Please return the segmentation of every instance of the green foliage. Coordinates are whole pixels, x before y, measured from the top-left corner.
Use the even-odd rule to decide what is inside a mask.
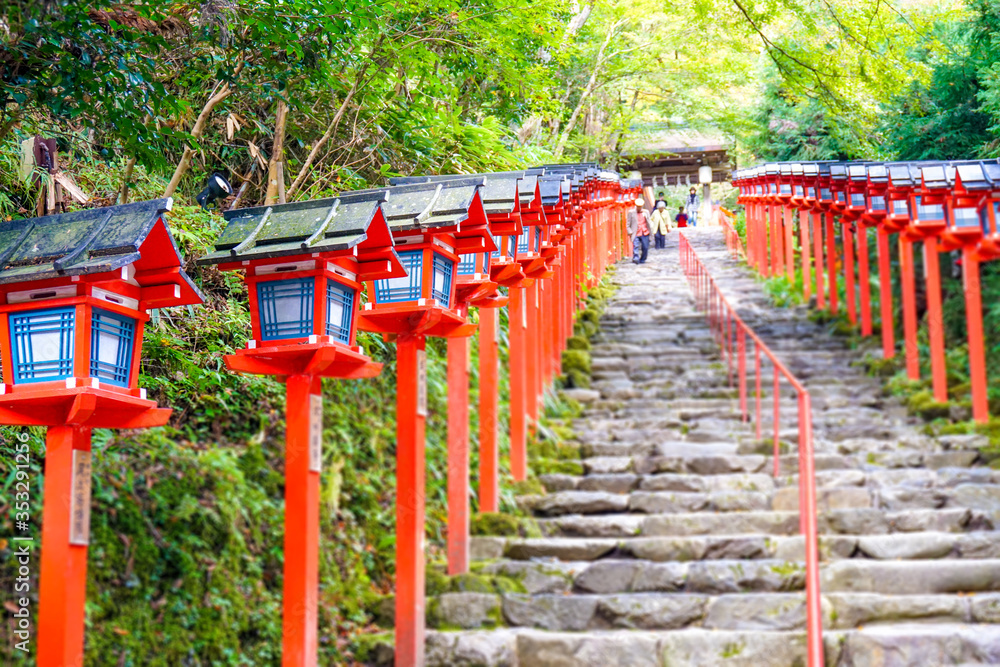
[[[773,68],[769,67],[755,106],[749,118],[749,127],[744,137],[744,149],[762,161],[780,161],[845,159],[860,152],[858,145],[854,140],[838,134],[835,130],[836,124],[829,121],[829,113],[818,100],[811,98],[799,98],[790,92]]]

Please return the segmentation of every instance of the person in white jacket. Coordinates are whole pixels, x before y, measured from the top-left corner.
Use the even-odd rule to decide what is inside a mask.
[[[651,216],[651,224],[654,237],[654,248],[659,249],[664,249],[666,237],[670,230],[670,220],[667,211],[665,201],[659,201]]]

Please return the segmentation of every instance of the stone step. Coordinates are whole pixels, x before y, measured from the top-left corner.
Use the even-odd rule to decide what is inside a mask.
[[[620,558],[586,562],[532,561],[502,560],[481,564],[483,573],[508,576],[517,580],[528,594],[567,594],[571,592],[603,594],[654,592],[681,592],[711,594],[747,592],[785,592],[802,590],[804,586],[804,564],[773,559],[743,561],[725,560],[662,563]]]
[[[685,593],[545,594],[461,592],[444,594],[428,600],[428,627],[474,629],[501,625],[545,630],[578,632],[611,629],[666,630],[697,627],[715,630],[772,631],[806,629],[805,593],[744,593],[713,595]],[[949,594],[919,595],[885,595],[870,593],[830,593],[821,597],[824,629],[851,629],[858,626],[913,621],[944,623],[994,623],[1000,620],[1000,593],[972,596]]]
[[[587,633],[559,632],[520,628],[488,631],[427,632],[427,667],[449,667],[453,665],[477,665],[484,667],[696,667],[723,665],[730,667],[783,667],[806,664],[806,636],[804,631],[723,631],[699,628],[657,631],[625,630],[592,631]],[[939,667],[943,665],[1000,665],[1000,626],[959,624],[895,623],[848,630],[829,630],[824,633],[825,664],[829,667]]]
[[[735,473],[716,475],[694,475],[686,473],[656,473],[640,475],[633,472],[632,457],[592,457],[583,461],[586,476],[563,475],[550,479],[548,475],[538,476],[548,492],[568,490],[603,491],[614,493],[626,493],[632,491],[670,491],[700,493],[719,491],[752,491],[774,493],[777,487],[797,489],[798,475],[772,477],[769,471],[757,473]],[[893,499],[897,489],[952,489],[963,486],[962,496],[974,493],[966,487],[974,485],[991,487],[979,493],[988,499],[1000,480],[1000,471],[987,468],[962,468],[949,467],[937,469],[925,468],[820,470],[815,477],[817,488],[864,488],[874,491],[887,490]],[[976,501],[982,503],[985,498],[981,497]],[[942,498],[947,502],[947,495]]]
[[[696,512],[683,514],[644,516],[632,514],[592,515],[571,515],[536,520],[544,535],[555,537],[598,537],[602,538],[752,534],[775,535],[799,535],[799,514],[792,511],[735,512],[734,513]],[[871,508],[826,511],[818,515],[818,529],[820,534],[876,535],[930,531],[959,533],[971,531],[990,531],[1000,524],[1000,518],[994,514],[971,510],[966,508],[905,510],[900,512],[885,512]]]
[[[769,490],[762,482],[760,491],[734,489],[711,490],[702,492],[632,490],[647,479],[630,473],[613,473],[582,478],[579,489],[558,491],[542,495],[521,496],[516,499],[521,508],[543,517],[571,514],[603,514],[625,512],[649,514],[674,514],[706,511],[729,512],[765,511],[797,511],[799,490],[796,486]],[[817,507],[819,511],[873,507],[890,492],[894,499],[905,495],[914,489],[890,489],[877,493],[862,487],[822,487],[817,489]],[[947,500],[936,506],[943,506],[954,494],[943,490],[921,490]],[[593,485],[583,486],[590,482],[610,490],[586,490]]]
[[[545,558],[566,561],[593,561],[603,558],[633,558],[658,562],[728,559],[767,559],[804,560],[804,543],[801,535],[765,535],[749,533],[744,534],[611,538],[584,538],[562,537],[530,538],[478,537],[472,538],[471,550],[474,558],[481,560],[503,558],[518,560]],[[820,557],[825,560],[860,558],[882,560],[958,559],[975,560],[1000,558],[1000,540],[994,532],[952,533],[933,531],[877,535],[821,535],[819,539]]]

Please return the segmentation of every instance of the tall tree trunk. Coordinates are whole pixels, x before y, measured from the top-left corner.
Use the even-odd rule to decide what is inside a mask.
[[[580,9],[574,2],[574,9],[575,13],[567,25],[564,35],[562,46],[565,47],[568,43],[585,24],[591,15],[594,2],[590,2]]]
[[[228,83],[223,83],[221,87],[209,98],[191,129],[191,136],[198,140],[205,132],[205,128],[208,124],[208,118],[219,104],[232,94],[233,90]],[[167,189],[163,192],[163,197],[172,197],[191,164],[191,159],[194,154],[194,149],[189,146],[185,146],[183,155],[167,185]],[[244,63],[240,62],[233,71],[233,78],[238,77],[243,70]]]
[[[130,183],[132,178],[134,167],[136,163],[136,157],[132,156],[127,162],[123,177],[123,182],[119,192],[118,203],[119,205],[127,203],[129,192]]]
[[[384,35],[381,35],[372,48],[368,60],[358,72],[352,85],[327,129],[321,138],[313,145],[307,158],[293,182],[287,190],[287,196],[291,197],[299,188],[305,180],[313,163],[321,150],[337,131],[344,115],[359,89],[364,81],[364,77],[368,69],[373,62],[382,62],[375,60],[375,54],[378,53],[384,40]]]
[[[203,134],[209,118],[216,106],[227,98],[233,91],[227,81],[208,99],[197,119],[190,135],[195,139],[199,139]],[[176,190],[182,178],[186,173],[190,165],[191,158],[195,152],[195,148],[185,147],[184,152],[164,193],[164,197],[171,197]],[[243,69],[244,63],[240,62],[234,71],[233,78],[237,77]]]
[[[268,167],[267,186],[264,204],[269,205],[279,203],[279,180],[284,178],[282,164],[283,160],[285,131],[287,120],[288,107],[285,101],[279,99],[277,109],[273,144]]]
[[[609,28],[604,41],[599,50],[589,79],[569,120],[562,130],[554,152],[554,157],[558,159],[562,156],[569,137],[581,113],[597,86],[597,80],[605,61],[604,54],[622,22],[618,21],[612,24]]]
[[[612,149],[616,160],[620,157],[622,149],[621,145],[621,141],[624,135],[624,131],[620,129],[615,133],[615,138]],[[629,106],[630,111],[634,113],[634,112],[640,92],[637,88],[633,94],[632,100]]]

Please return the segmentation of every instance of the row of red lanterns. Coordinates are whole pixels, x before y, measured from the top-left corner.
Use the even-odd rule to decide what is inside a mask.
[[[429,335],[448,338],[448,569],[453,575],[468,569],[469,503],[468,364],[469,336],[480,333],[480,511],[497,511],[499,502],[498,307],[509,306],[511,471],[515,481],[527,477],[527,429],[537,420],[543,390],[559,374],[561,353],[573,330],[573,315],[608,266],[629,252],[624,217],[642,188],[639,180],[625,180],[588,163],[482,175],[399,179],[387,188],[345,193],[336,198],[229,211],[215,251],[198,262],[244,273],[253,328],[246,348],[224,358],[231,371],[284,377],[287,389],[285,559],[283,601],[283,664],[316,665],[318,642],[319,483],[322,457],[322,377],[367,378],[382,370],[357,346],[357,330],[380,333],[397,343],[397,520],[396,643],[398,665],[422,665],[424,628],[424,432],[427,413],[425,340]],[[143,326],[150,309],[201,303],[201,295],[180,267],[183,263],[165,221],[171,200],[159,200],[0,224],[0,424],[48,426],[43,516],[38,665],[82,665],[87,544],[89,540],[90,438],[91,428],[140,428],[165,424],[171,411],[157,407],[137,385]],[[478,326],[468,320],[470,306],[479,308]]]
[[[795,279],[794,218],[798,211],[804,298],[811,298],[811,273],[815,270],[817,306],[838,312],[836,222],[841,226],[847,314],[853,325],[859,321],[862,335],[873,334],[867,228],[877,229],[881,327],[884,358],[896,355],[889,235],[898,233],[905,358],[908,377],[919,381],[918,324],[913,245],[922,242],[933,393],[936,402],[948,401],[939,257],[940,252],[961,251],[968,332],[969,364],[973,418],[980,423],[989,420],[980,279],[980,263],[1000,258],[1000,161],[959,161],[951,162],[829,162],[773,163],[733,172],[733,184],[740,190],[740,202],[746,207],[748,262],[764,275],[781,275]]]

